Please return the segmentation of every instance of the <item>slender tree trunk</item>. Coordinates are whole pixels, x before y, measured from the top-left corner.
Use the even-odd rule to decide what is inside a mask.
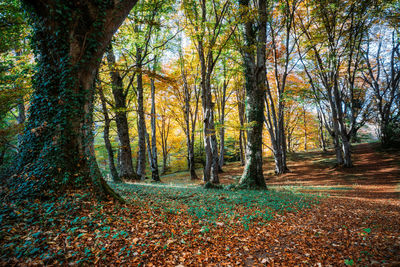
[[[241,166],[244,166],[245,165],[245,161],[243,145],[244,142],[243,141],[244,137],[243,139],[243,134],[244,134],[242,130],[241,129],[239,135],[239,139],[240,155],[240,160]]]
[[[106,5],[97,5],[91,1],[67,1],[60,3],[56,1],[32,1],[26,0],[27,11],[33,13],[34,45],[41,55],[37,55],[39,72],[35,75],[34,90],[31,102],[17,167],[19,178],[13,179],[12,184],[18,184],[12,192],[20,198],[31,196],[44,196],[49,189],[59,193],[68,187],[89,190],[90,186],[94,192],[103,198],[108,195],[116,196],[104,181],[99,172],[97,164],[93,158],[93,147],[90,141],[92,137],[86,123],[92,112],[90,107],[93,94],[92,87],[96,72],[106,47],[109,43],[113,34],[121,24],[136,1],[130,0]],[[59,5],[66,5],[62,14],[58,14],[55,9]],[[66,18],[80,18],[70,20]]]
[[[258,0],[258,7],[259,25],[257,25],[258,33],[258,37],[253,27],[254,20],[249,20],[244,23],[245,32],[244,34],[246,45],[244,52],[244,60],[246,87],[246,98],[247,102],[246,111],[247,119],[251,126],[249,126],[246,153],[246,162],[242,176],[239,183],[239,187],[244,188],[266,188],[265,180],[263,174],[262,143],[262,134],[264,118],[264,102],[266,75],[266,40],[267,6],[265,0]],[[239,2],[242,7],[249,8],[249,0],[240,0]],[[257,59],[251,51],[254,44],[257,48]]]
[[[122,182],[122,181],[119,176],[117,170],[115,166],[114,158],[114,154],[111,142],[110,141],[109,135],[111,119],[109,117],[106,101],[101,85],[99,85],[98,90],[101,102],[104,119],[104,123],[103,138],[105,143],[105,147],[107,151],[109,167],[111,175],[113,182],[118,183]]]
[[[323,124],[322,117],[319,111],[317,111],[319,131],[320,140],[320,144],[323,151],[324,152],[328,151],[327,150],[326,147],[326,143],[323,128]]]
[[[221,126],[220,133],[220,143],[219,162],[220,167],[221,169],[223,165],[225,165],[224,159],[225,149],[224,145],[225,141],[225,131],[224,126],[222,126]],[[224,124],[223,119],[222,120],[222,125]]]
[[[141,74],[142,68],[141,62],[142,60],[142,49],[139,47],[137,47],[136,52],[138,72],[137,75],[137,97],[138,105],[137,109],[138,117],[138,147],[139,145],[138,159],[137,174],[140,180],[145,179],[146,159],[146,129],[144,109],[142,73]]]
[[[220,104],[221,108],[220,119],[220,151],[219,156],[220,154],[219,161],[220,171],[222,171],[222,167],[225,163],[224,164],[225,144],[225,108],[227,99],[226,98],[226,93],[228,85],[226,81],[225,66],[224,68],[224,82],[222,87],[223,89],[222,95],[222,99]]]
[[[107,52],[107,59],[110,71],[111,80],[112,86],[112,92],[114,97],[115,105],[115,119],[117,127],[117,131],[120,147],[120,175],[119,180],[132,180],[138,178],[135,173],[133,166],[132,159],[132,154],[130,141],[129,126],[127,117],[126,94],[123,88],[123,81],[121,76],[115,65],[116,64],[114,52],[112,46],[110,45]]]
[[[198,178],[198,177],[195,171],[195,164],[194,147],[194,139],[192,139],[192,141],[190,145],[189,152],[189,162],[190,166],[189,167],[190,175],[192,180],[197,180]]]
[[[245,116],[245,112],[244,97],[242,96],[242,92],[238,90],[237,93],[238,110],[240,126],[239,139],[240,153],[240,157],[241,165],[244,166],[245,164],[245,156],[244,147],[246,143],[245,133],[244,126]],[[245,88],[242,90],[245,91]]]
[[[156,117],[155,96],[155,88],[154,79],[151,79],[151,132],[151,156],[150,160],[152,173],[152,179],[155,181],[160,181],[160,179],[158,169],[157,149],[156,140]],[[150,152],[150,144],[148,144],[149,149],[148,149]]]
[[[19,101],[17,106],[18,110],[18,117],[17,119],[18,125],[22,125],[22,127],[25,123],[26,118],[25,109],[24,98],[22,97]],[[23,139],[23,134],[18,134],[18,151],[20,151],[22,147],[21,147]]]
[[[304,131],[304,150],[307,151],[307,128],[306,115],[306,111],[304,105],[303,108],[303,115]]]
[[[186,127],[185,131],[187,142],[187,161],[188,169],[190,173],[191,180],[197,180],[198,177],[195,171],[194,143],[194,137],[197,118],[198,106],[198,98],[196,98],[195,114],[191,114],[190,104],[191,96],[191,92],[189,91],[189,87],[184,66],[184,58],[180,50],[181,69],[184,91],[184,96],[185,106],[183,111],[185,120],[185,127]],[[196,88],[195,91],[196,94]]]

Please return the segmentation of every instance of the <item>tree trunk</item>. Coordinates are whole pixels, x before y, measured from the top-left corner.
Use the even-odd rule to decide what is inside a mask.
[[[246,87],[246,100],[247,104],[246,109],[247,120],[250,125],[248,132],[246,154],[246,162],[243,173],[238,186],[241,188],[266,188],[265,180],[263,174],[262,143],[262,134],[264,118],[264,100],[266,76],[266,38],[267,8],[265,0],[258,0],[258,13],[259,19],[257,42],[256,41],[256,33],[254,29],[254,19],[244,23],[245,32],[244,35],[246,46],[244,50],[244,60]],[[245,8],[249,8],[249,0],[240,0],[239,4]],[[257,59],[251,51],[254,44],[257,48]]]
[[[244,127],[245,115],[245,105],[244,103],[245,101],[242,90],[239,89],[237,92],[238,112],[239,116],[240,128],[239,137],[240,153],[240,157],[241,165],[244,166],[245,164],[245,156],[244,147],[246,143],[245,132]],[[243,88],[243,91],[245,91],[245,88]]]
[[[212,101],[211,88],[210,82],[211,76],[210,78],[211,73],[207,71],[210,67],[206,65],[206,60],[204,54],[203,46],[201,42],[199,44],[199,54],[201,66],[201,83],[202,95],[203,117],[204,146],[206,159],[203,172],[203,181],[208,183],[208,181],[217,183],[219,182],[218,177],[218,156],[214,153],[218,154],[218,150],[216,141],[213,111],[214,105]],[[208,64],[213,64],[209,58]]]
[[[211,110],[210,124],[209,124],[212,130],[211,133],[212,133],[211,138],[211,152],[212,156],[211,173],[211,177],[210,181],[215,184],[219,184],[219,180],[218,173],[223,170],[221,168],[220,170],[218,151],[218,144],[215,131],[214,119],[214,115],[213,106]],[[211,94],[211,87],[209,90]]]
[[[117,170],[115,166],[114,158],[114,154],[111,142],[110,141],[109,135],[111,119],[109,117],[106,101],[101,85],[99,85],[98,90],[98,91],[100,98],[103,112],[104,120],[104,124],[103,137],[105,145],[106,151],[107,149],[109,167],[111,175],[113,182],[118,183],[122,182],[122,181],[119,176]]]
[[[26,117],[25,110],[25,106],[24,99],[23,97],[19,100],[18,105],[18,117],[17,119],[18,125],[22,125],[22,128],[25,123]],[[23,138],[23,134],[18,134],[18,150],[19,152],[22,148],[21,146],[22,144]]]
[[[183,110],[185,121],[185,131],[187,142],[187,161],[188,169],[190,173],[191,180],[197,180],[198,177],[195,171],[194,143],[194,137],[197,118],[198,106],[198,98],[196,98],[195,114],[191,116],[190,102],[191,98],[191,92],[189,91],[189,87],[184,66],[184,58],[182,54],[182,50],[180,50],[181,71],[183,83],[184,91],[184,97],[185,105]],[[195,92],[196,95],[196,89]]]
[[[136,2],[136,0],[131,0],[105,5],[98,5],[91,1],[67,1],[60,3],[56,1],[34,1],[26,0],[27,11],[33,13],[34,25],[34,38],[33,44],[40,55],[37,55],[39,72],[35,76],[34,89],[23,139],[22,146],[17,165],[17,171],[21,179],[15,178],[11,183],[17,185],[13,193],[19,197],[35,197],[45,195],[47,191],[60,193],[68,187],[87,189],[92,186],[94,192],[101,197],[110,196],[117,197],[100,176],[97,164],[93,159],[92,144],[91,140],[92,136],[87,129],[86,119],[92,115],[90,107],[93,96],[92,87],[96,72],[106,47],[114,34]],[[61,14],[55,10],[60,6],[65,7]]]
[[[343,166],[347,168],[352,167],[354,167],[353,166],[351,158],[351,146],[349,138],[346,136],[344,139],[342,136],[342,141],[343,159]]]
[[[151,79],[151,132],[151,155],[150,159],[152,174],[152,179],[155,181],[159,182],[160,180],[158,169],[157,149],[156,140],[156,117],[155,96],[155,88],[154,79]],[[149,149],[148,149],[150,152],[150,144],[148,144]]]
[[[219,161],[219,165],[221,169],[223,165],[225,165],[224,161],[225,147],[224,149],[225,137],[225,130],[223,124],[223,118],[221,124],[222,125],[220,131],[220,144]]]
[[[192,139],[192,141],[190,145],[189,152],[189,167],[190,175],[192,180],[197,180],[198,178],[198,177],[195,171],[195,164],[194,147],[194,139]]]
[[[138,147],[139,145],[138,159],[137,174],[140,180],[145,179],[146,159],[146,126],[145,121],[143,93],[142,68],[141,62],[142,60],[142,49],[139,47],[137,47],[136,52],[138,72],[137,75],[137,99],[138,105],[137,109],[138,117]]]
[[[224,66],[224,80],[222,88],[223,88],[221,104],[220,102],[221,109],[220,116],[220,150],[219,165],[221,170],[219,171],[222,171],[222,167],[225,163],[224,164],[225,144],[225,108],[227,99],[226,98],[226,93],[228,85],[226,81],[226,71]]]
[[[304,131],[304,151],[307,151],[307,126],[306,115],[306,111],[304,105],[303,106],[303,115]]]
[[[319,129],[320,141],[321,148],[323,149],[323,152],[325,152],[327,151],[326,147],[326,143],[323,128],[323,124],[322,117],[319,111],[319,109],[317,112]]]
[[[111,80],[112,86],[112,92],[114,97],[115,105],[115,118],[120,147],[120,175],[119,180],[130,180],[137,179],[133,166],[132,159],[132,154],[130,141],[129,128],[127,117],[126,94],[123,89],[123,81],[121,76],[115,65],[116,64],[115,57],[112,46],[110,45],[107,52],[107,59],[110,71]]]
[[[244,149],[243,150],[244,145],[242,144],[244,144],[243,139],[244,139],[243,134],[244,134],[243,130],[240,130],[239,136],[239,140],[240,154],[240,162],[241,166],[244,166],[245,164]]]

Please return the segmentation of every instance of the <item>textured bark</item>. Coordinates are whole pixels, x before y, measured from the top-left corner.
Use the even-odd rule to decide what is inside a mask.
[[[138,123],[138,144],[139,148],[138,155],[138,159],[137,172],[138,178],[142,180],[145,179],[146,161],[146,128],[145,119],[144,106],[143,93],[142,68],[142,49],[139,47],[137,47],[136,52],[136,59],[138,71],[137,76],[137,101],[138,107],[137,105]]]
[[[219,136],[220,134],[220,141],[219,148],[220,146],[219,157],[219,163],[220,171],[222,171],[222,167],[225,163],[224,164],[225,144],[225,110],[227,99],[226,93],[228,85],[228,83],[226,75],[226,71],[225,62],[224,63],[224,79],[222,89],[222,93],[220,96],[218,108],[219,115],[220,131]]]
[[[240,156],[240,160],[241,166],[244,166],[245,164],[244,149],[243,149],[245,141],[244,143],[243,140],[243,133],[244,135],[243,130],[240,130],[239,136],[239,140]]]
[[[240,154],[240,161],[242,166],[246,165],[245,164],[245,156],[244,147],[246,143],[245,130],[244,131],[245,113],[245,88],[241,88],[236,92],[237,100],[238,110],[240,126],[239,138]]]
[[[184,88],[183,96],[185,104],[183,110],[184,117],[185,121],[185,127],[184,129],[186,137],[187,145],[187,159],[188,169],[190,173],[191,180],[197,180],[198,177],[195,171],[195,164],[194,147],[196,123],[198,114],[198,110],[199,98],[197,95],[197,89],[195,84],[194,91],[196,98],[195,108],[193,113],[191,112],[191,108],[190,106],[192,97],[191,92],[188,85],[186,72],[184,64],[184,58],[182,52],[182,48],[180,51],[181,70],[181,74],[183,82],[183,90]]]
[[[37,194],[43,195],[47,190],[54,189],[57,193],[68,187],[79,187],[88,190],[88,185],[94,187],[93,191],[102,197],[109,195],[115,196],[99,174],[98,166],[88,148],[92,149],[90,140],[91,136],[88,130],[86,121],[91,115],[92,87],[96,71],[106,48],[115,32],[136,2],[136,0],[131,0],[115,3],[110,3],[107,7],[97,5],[92,1],[66,1],[60,5],[69,5],[62,15],[56,15],[55,7],[59,5],[58,1],[33,1],[26,0],[27,11],[34,14],[34,40],[37,50],[41,54],[37,58],[40,72],[35,75],[34,89],[23,139],[23,143],[18,162],[17,170],[21,177],[32,177],[29,181],[25,179],[13,179],[12,183],[19,183],[18,189],[12,192],[20,197],[31,196]],[[88,45],[88,42],[95,43],[96,47]],[[69,21],[64,18],[76,18]]]
[[[243,53],[244,60],[246,87],[246,115],[249,125],[246,152],[246,162],[243,173],[238,186],[241,188],[266,188],[265,180],[263,174],[262,145],[262,134],[264,118],[264,102],[266,75],[266,25],[267,21],[266,4],[266,0],[258,0],[258,23],[257,28],[258,32],[255,32],[254,25],[255,21],[249,20],[244,23],[245,34],[244,32],[245,46]],[[249,8],[249,0],[240,0],[239,3],[244,8]],[[255,44],[257,48],[257,55],[255,56],[252,48]]]
[[[304,151],[307,151],[307,138],[308,136],[307,131],[307,127],[306,112],[304,105],[303,106],[303,115],[302,113],[303,117],[304,131]]]
[[[167,160],[169,151],[168,144],[168,139],[170,131],[170,120],[163,114],[161,114],[161,119],[159,127],[158,125],[160,140],[160,144],[161,144],[163,160],[162,165],[162,174],[164,174],[168,171]]]
[[[202,41],[199,44],[199,54],[201,65],[201,84],[202,96],[203,118],[204,147],[205,151],[206,159],[204,168],[203,173],[203,181],[206,182],[210,181],[214,183],[219,183],[218,174],[218,170],[219,166],[218,161],[218,148],[215,134],[214,115],[214,103],[212,102],[211,87],[211,79],[212,63],[210,59],[206,61],[204,53]]]
[[[320,145],[324,153],[325,152],[327,151],[326,146],[326,142],[323,127],[322,115],[321,115],[319,110],[317,111],[318,121],[318,129],[319,133]]]
[[[110,44],[107,54],[107,60],[109,65],[112,87],[112,91],[115,103],[114,105],[115,111],[115,119],[117,127],[117,131],[120,145],[120,153],[119,157],[120,163],[120,180],[130,180],[137,179],[133,166],[132,159],[132,154],[130,141],[129,126],[127,116],[126,92],[124,92],[123,85],[123,81],[121,76],[115,65],[115,58],[112,46]]]
[[[153,181],[160,181],[160,179],[158,169],[157,149],[156,130],[156,117],[155,96],[155,88],[154,79],[151,79],[151,150],[150,148],[150,142],[148,142],[148,148],[149,152],[151,151],[149,161],[151,165],[152,177]]]
[[[100,97],[104,119],[103,140],[104,138],[105,147],[107,151],[108,159],[108,163],[112,180],[114,181],[112,182],[118,183],[122,182],[122,181],[119,176],[117,170],[115,166],[114,157],[114,153],[110,139],[109,135],[111,119],[110,119],[108,111],[105,97],[101,85],[99,85],[98,88],[98,92]]]

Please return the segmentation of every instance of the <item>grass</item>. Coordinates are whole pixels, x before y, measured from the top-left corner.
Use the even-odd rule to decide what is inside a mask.
[[[204,189],[199,186],[192,186],[155,184],[151,185],[147,184],[113,184],[112,186],[123,196],[135,205],[141,206],[148,205],[154,210],[160,210],[167,213],[188,215],[204,224],[212,224],[223,223],[229,225],[243,225],[246,229],[253,223],[263,224],[273,219],[276,213],[282,213],[287,211],[294,212],[299,210],[311,208],[313,204],[318,202],[317,197],[309,194],[284,190],[246,191],[248,190],[232,191],[228,190]]]

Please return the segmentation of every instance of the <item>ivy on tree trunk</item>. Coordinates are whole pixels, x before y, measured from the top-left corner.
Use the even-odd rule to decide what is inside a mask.
[[[44,195],[45,191],[61,193],[65,188],[82,188],[93,191],[101,197],[109,196],[118,197],[105,182],[101,176],[96,162],[94,158],[92,128],[87,122],[91,122],[93,94],[93,84],[98,67],[105,50],[113,35],[138,0],[114,1],[62,1],[52,0],[42,1],[24,0],[25,9],[29,12],[34,33],[32,42],[36,56],[38,69],[33,82],[33,92],[27,121],[16,171],[19,178],[13,179],[17,189],[13,192],[21,197]]]

